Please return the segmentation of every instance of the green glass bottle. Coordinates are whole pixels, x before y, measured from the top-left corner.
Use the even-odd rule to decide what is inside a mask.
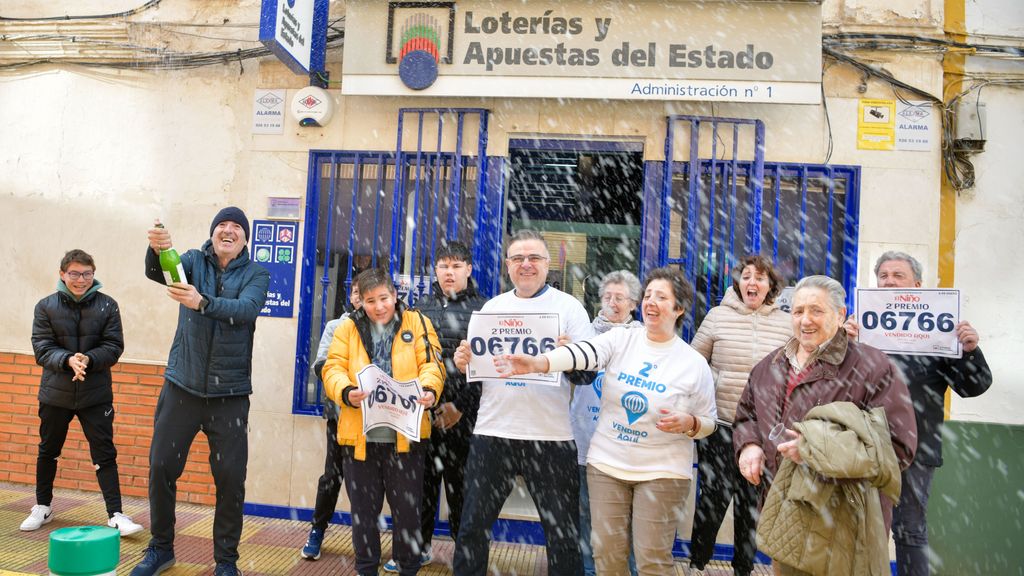
[[[175,283],[184,284],[188,283],[179,254],[172,246],[165,250],[161,250],[159,258],[160,264],[166,284],[170,284]],[[156,227],[160,228],[164,227],[162,223],[157,223]]]

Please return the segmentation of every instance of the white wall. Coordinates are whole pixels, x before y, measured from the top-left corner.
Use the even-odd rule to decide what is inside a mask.
[[[1019,366],[1020,351],[1024,346],[1024,330],[1016,319],[1024,315],[1024,301],[1019,294],[1019,287],[1024,281],[1024,270],[1019,252],[1024,243],[1024,206],[1021,193],[1024,176],[1020,140],[1024,127],[1024,91],[991,84],[980,91],[980,101],[987,107],[987,129],[985,150],[971,157],[976,176],[976,187],[963,193],[957,201],[955,282],[967,295],[965,314],[981,335],[981,346],[993,371],[994,383],[990,391],[978,398],[966,400],[953,396],[950,417],[957,419],[1024,425],[1024,417],[1019,408],[1024,402],[1024,375]],[[1024,47],[1024,4],[1013,0],[982,0],[967,3],[967,30],[983,37],[972,37],[969,41],[1009,43]],[[991,77],[1015,78],[1019,82],[1024,80],[1024,62],[972,57],[967,60],[965,88],[976,78]],[[964,98],[976,102],[979,91]],[[997,36],[1015,36],[1017,41],[1005,38]]]
[[[147,230],[156,216],[165,222],[180,250],[197,247],[209,236],[209,223],[219,207],[238,205],[253,219],[265,217],[268,195],[305,195],[308,149],[340,147],[340,121],[330,130],[300,128],[287,118],[283,136],[259,136],[250,134],[254,90],[258,87],[298,89],[308,84],[308,77],[295,75],[271,58],[249,61],[185,71],[136,72],[48,66],[0,72],[0,244],[5,247],[10,278],[8,304],[0,309],[0,351],[31,353],[30,334],[34,302],[54,290],[60,258],[68,248],[82,248],[96,257],[97,277],[120,304],[127,344],[122,361],[164,363],[176,326],[177,308],[160,286],[144,278],[143,262]],[[298,474],[297,493],[313,495],[323,459],[323,423],[317,418],[291,415],[296,320],[261,317],[257,324],[249,479],[247,498],[252,502],[313,506],[291,501],[293,467]],[[195,0],[145,12],[137,19],[205,23],[259,24],[259,1]],[[40,2],[4,3],[4,16],[48,15]],[[202,29],[204,35],[257,38],[256,27],[228,29]],[[123,10],[125,2],[88,2],[74,8],[87,13]],[[200,49],[206,41],[175,34],[177,50]],[[330,68],[339,71],[336,57]]]

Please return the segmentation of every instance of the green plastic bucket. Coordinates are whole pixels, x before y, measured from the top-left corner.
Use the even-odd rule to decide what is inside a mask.
[[[119,560],[120,533],[117,529],[107,527],[89,526],[56,529],[50,535],[48,564],[51,576],[114,576]]]

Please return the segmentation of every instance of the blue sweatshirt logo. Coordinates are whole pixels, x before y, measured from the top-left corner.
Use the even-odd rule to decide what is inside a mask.
[[[628,422],[631,426],[648,411],[648,400],[641,392],[632,391],[623,395],[620,402],[627,414]]]

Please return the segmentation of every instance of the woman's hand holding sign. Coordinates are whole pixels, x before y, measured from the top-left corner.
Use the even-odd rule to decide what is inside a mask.
[[[549,362],[547,358],[543,356],[532,356],[524,354],[502,354],[504,355],[494,356],[493,360],[495,368],[502,377],[508,377],[525,374],[540,373],[547,373],[549,366]]]

